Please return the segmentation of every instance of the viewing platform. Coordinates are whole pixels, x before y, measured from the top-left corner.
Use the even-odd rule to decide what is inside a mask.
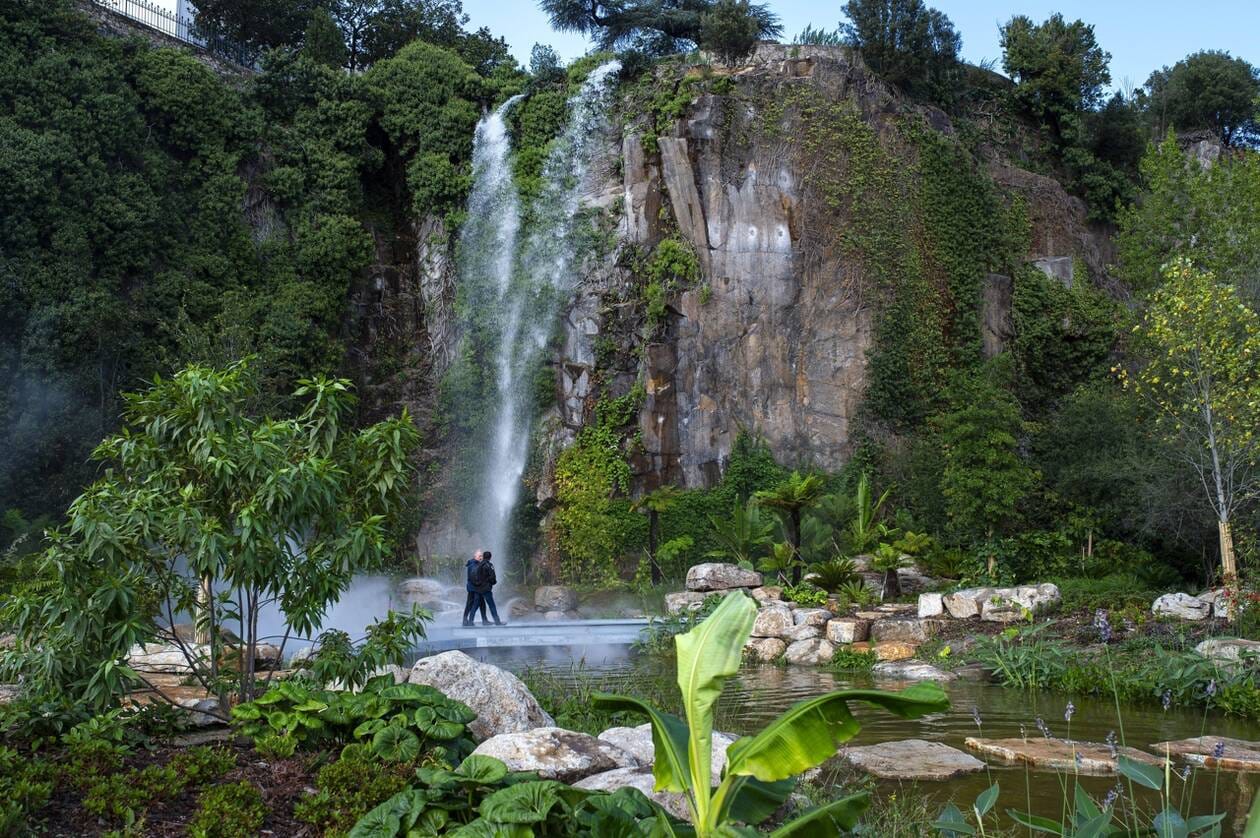
[[[501,626],[488,626],[432,625],[428,627],[426,639],[417,644],[416,650],[422,654],[478,648],[510,648],[536,646],[574,646],[629,645],[637,641],[650,622],[646,618],[630,619],[600,619],[511,623]]]

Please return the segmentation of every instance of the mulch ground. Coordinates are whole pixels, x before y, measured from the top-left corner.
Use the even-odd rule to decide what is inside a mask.
[[[267,813],[261,834],[296,838],[319,835],[318,831],[292,817],[295,803],[313,790],[317,761],[308,755],[278,760],[265,760],[250,747],[236,742],[225,742],[220,745],[230,749],[237,755],[237,766],[215,781],[214,785],[248,780],[261,790]],[[122,827],[120,823],[100,820],[82,807],[83,791],[62,783],[43,812],[45,818],[40,826],[43,833],[55,836],[97,836]],[[188,835],[187,826],[197,810],[197,797],[209,785],[187,790],[176,798],[155,801],[144,815],[144,835],[164,838]],[[149,765],[164,765],[183,747],[177,745],[134,753],[127,758],[124,769],[142,769]]]

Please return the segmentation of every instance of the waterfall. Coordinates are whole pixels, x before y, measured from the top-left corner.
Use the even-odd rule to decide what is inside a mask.
[[[495,344],[492,349],[495,398],[493,405],[481,406],[493,411],[475,530],[501,560],[501,567],[518,564],[507,538],[508,522],[516,504],[529,455],[533,413],[533,381],[555,328],[557,315],[575,282],[570,272],[576,256],[574,238],[582,190],[592,157],[602,138],[619,63],[614,61],[596,68],[568,103],[568,122],[543,164],[543,188],[532,204],[528,226],[522,235],[519,199],[512,179],[504,114],[517,100],[513,98],[482,120],[477,129],[474,152],[474,184],[470,198],[468,219],[461,240],[460,280],[471,306],[478,309]]]

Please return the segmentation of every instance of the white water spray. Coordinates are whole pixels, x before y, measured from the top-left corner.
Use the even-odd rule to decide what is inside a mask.
[[[570,272],[576,254],[573,239],[582,188],[606,120],[619,63],[614,60],[594,70],[568,104],[569,122],[551,150],[542,172],[543,188],[534,203],[529,232],[517,247],[520,219],[519,202],[511,177],[508,142],[503,116],[516,100],[510,100],[479,123],[474,152],[474,182],[469,208],[469,219],[461,245],[461,280],[491,291],[482,302],[488,308],[481,314],[497,319],[497,345],[494,351],[497,399],[491,407],[494,411],[477,532],[505,566],[519,562],[507,542],[508,521],[517,501],[529,453],[532,418],[532,381],[555,327],[557,311],[575,282]]]

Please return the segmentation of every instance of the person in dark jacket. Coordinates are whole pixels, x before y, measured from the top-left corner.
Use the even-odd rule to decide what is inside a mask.
[[[482,625],[489,625],[486,616],[487,605],[496,625],[503,625],[499,617],[494,599],[492,590],[497,581],[495,570],[491,560],[492,556],[491,551],[484,550],[479,553],[480,560],[478,566],[472,571],[471,578],[477,598],[477,607],[480,612]],[[472,619],[471,613],[467,616]]]
[[[476,591],[473,580],[474,574],[479,565],[481,553],[479,550],[466,564],[466,587],[467,597],[462,622],[463,626],[472,626],[475,611],[479,602],[479,597]]]

